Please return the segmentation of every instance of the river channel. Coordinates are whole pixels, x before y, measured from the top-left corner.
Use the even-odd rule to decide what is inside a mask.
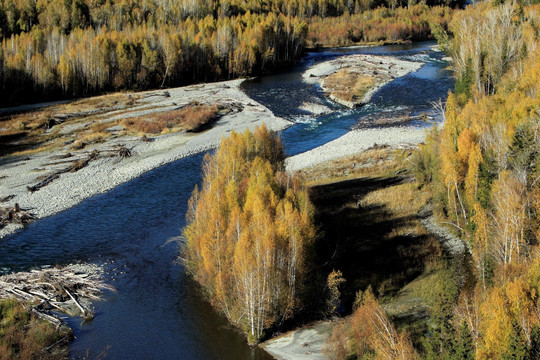
[[[71,356],[75,358],[93,358],[106,350],[109,359],[273,359],[261,349],[249,347],[241,334],[231,327],[223,317],[213,311],[196,286],[185,273],[177,259],[179,248],[179,236],[184,225],[187,202],[195,185],[201,181],[200,168],[203,154],[198,154],[155,169],[106,193],[95,196],[70,209],[31,224],[24,230],[0,240],[0,271],[10,271],[77,262],[92,262],[104,266],[106,280],[117,289],[118,293],[106,293],[104,301],[94,303],[96,314],[94,321],[84,324],[77,318],[66,318],[76,333],[71,348]],[[246,82],[242,88],[249,96],[267,106],[277,115],[292,120],[296,124],[281,133],[287,155],[294,155],[319,146],[348,132],[356,123],[381,112],[398,112],[419,113],[432,111],[431,102],[445,97],[453,82],[442,53],[431,50],[434,43],[424,43],[367,48],[348,48],[307,54],[299,64],[286,72]],[[352,110],[328,102],[317,87],[301,82],[301,74],[313,63],[344,55],[358,53],[389,55],[426,64],[420,70],[393,81],[379,90],[367,106]],[[299,105],[306,102],[323,104],[332,110],[321,116],[312,116],[299,109]],[[413,121],[405,126],[427,127],[431,125]]]

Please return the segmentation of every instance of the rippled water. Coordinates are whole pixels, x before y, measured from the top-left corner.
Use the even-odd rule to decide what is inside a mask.
[[[77,319],[67,319],[75,330],[76,338],[71,347],[72,356],[80,358],[89,352],[92,357],[107,349],[110,359],[272,359],[263,350],[247,346],[242,335],[237,332],[203,300],[199,291],[176,261],[179,246],[176,240],[185,222],[186,204],[194,185],[200,181],[200,164],[204,155],[200,154],[160,167],[105,194],[97,195],[68,210],[30,225],[23,231],[0,240],[0,270],[7,271],[79,261],[90,261],[104,265],[108,281],[118,289],[118,293],[107,293],[105,301],[95,303],[96,317],[91,323],[83,324]],[[365,114],[401,109],[428,109],[428,101],[444,96],[451,85],[450,74],[442,69],[447,65],[440,60],[442,54],[430,52],[428,44],[340,50],[309,54],[301,64],[287,73],[268,77],[245,85],[245,91],[256,100],[268,106],[278,115],[285,116],[298,123],[281,134],[288,154],[294,154],[313,148],[344,134]],[[376,93],[371,104],[360,109],[348,110],[327,102],[315,88],[300,81],[301,72],[311,63],[347,53],[391,54],[401,58],[427,62],[421,70],[389,84]],[[318,118],[310,117],[298,110],[298,105],[305,101],[322,102],[334,109],[333,113]]]
[[[324,144],[345,134],[361,119],[369,118],[369,115],[384,112],[396,112],[416,114],[423,112],[432,113],[432,102],[447,96],[448,89],[454,86],[451,71],[447,70],[448,63],[442,60],[444,53],[432,51],[433,42],[420,43],[377,47],[351,48],[308,54],[300,64],[289,72],[243,83],[243,90],[251,97],[267,106],[276,114],[287,118],[298,124],[282,132],[282,139],[288,155],[294,155]],[[318,62],[332,59],[349,54],[391,55],[400,59],[424,63],[420,70],[397,79],[381,88],[372,98],[369,104],[356,109],[349,109],[326,100],[317,85],[312,85],[302,82],[301,74],[311,65]],[[323,104],[331,108],[334,112],[318,117],[310,116],[298,108],[304,102]],[[406,126],[431,127],[431,123],[413,122]]]
[[[203,155],[199,154],[164,166],[116,188],[108,193],[96,196],[71,209],[32,224],[24,231],[1,241],[0,263],[3,268],[22,269],[43,265],[90,260],[104,265],[110,282],[118,289],[118,293],[106,295],[106,301],[95,303],[96,318],[88,324],[81,324],[79,319],[67,319],[75,329],[76,339],[71,347],[72,355],[78,357],[85,355],[88,349],[95,356],[108,347],[109,358],[116,359],[272,359],[263,351],[246,345],[243,337],[235,331],[202,300],[199,291],[176,262],[178,243],[170,239],[178,236],[184,224],[187,201],[195,184],[200,181],[200,166]]]

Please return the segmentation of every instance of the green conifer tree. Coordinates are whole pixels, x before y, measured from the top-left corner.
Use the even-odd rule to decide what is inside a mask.
[[[475,352],[473,344],[473,341],[470,330],[466,322],[462,321],[459,329],[459,333],[455,339],[454,346],[453,359],[458,360],[475,360]]]
[[[517,321],[514,319],[512,322],[512,330],[511,335],[509,341],[507,352],[502,356],[502,360],[524,360],[529,359],[527,346],[524,337],[523,332]]]

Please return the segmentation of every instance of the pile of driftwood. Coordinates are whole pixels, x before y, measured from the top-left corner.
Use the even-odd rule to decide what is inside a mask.
[[[103,282],[100,275],[101,269],[95,265],[72,264],[64,267],[54,267],[26,272],[19,272],[0,276],[0,299],[13,298],[28,305],[32,313],[39,317],[52,323],[57,326],[61,326],[65,323],[53,312],[59,312],[72,315],[79,315],[85,320],[93,319],[94,313],[90,306],[90,300],[99,300],[104,290],[116,291],[113,287]]]
[[[34,220],[35,220],[35,216],[29,212],[25,210],[21,209],[17,202],[13,207],[0,207],[0,229],[10,223],[27,224]]]

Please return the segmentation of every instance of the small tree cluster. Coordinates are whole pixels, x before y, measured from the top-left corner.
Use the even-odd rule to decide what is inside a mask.
[[[327,346],[327,351],[331,354],[333,359],[340,360],[351,358],[350,355],[354,354],[355,358],[364,359],[387,360],[414,360],[419,359],[418,355],[406,333],[397,331],[393,323],[388,317],[372,292],[370,287],[363,293],[359,293],[359,297],[356,301],[357,307],[348,322],[334,327],[333,333]]]
[[[302,288],[306,247],[314,235],[312,216],[313,210],[306,189],[295,179],[283,172],[283,151],[279,138],[262,126],[253,133],[247,131],[242,135],[233,132],[229,138],[224,139],[216,153],[205,157],[203,168],[204,179],[200,190],[195,189],[189,204],[188,224],[184,230],[186,245],[183,254],[187,268],[206,291],[213,305],[227,316],[229,320],[245,331],[250,342],[257,342],[263,335],[264,329],[281,322],[292,315],[298,305],[298,295]]]

